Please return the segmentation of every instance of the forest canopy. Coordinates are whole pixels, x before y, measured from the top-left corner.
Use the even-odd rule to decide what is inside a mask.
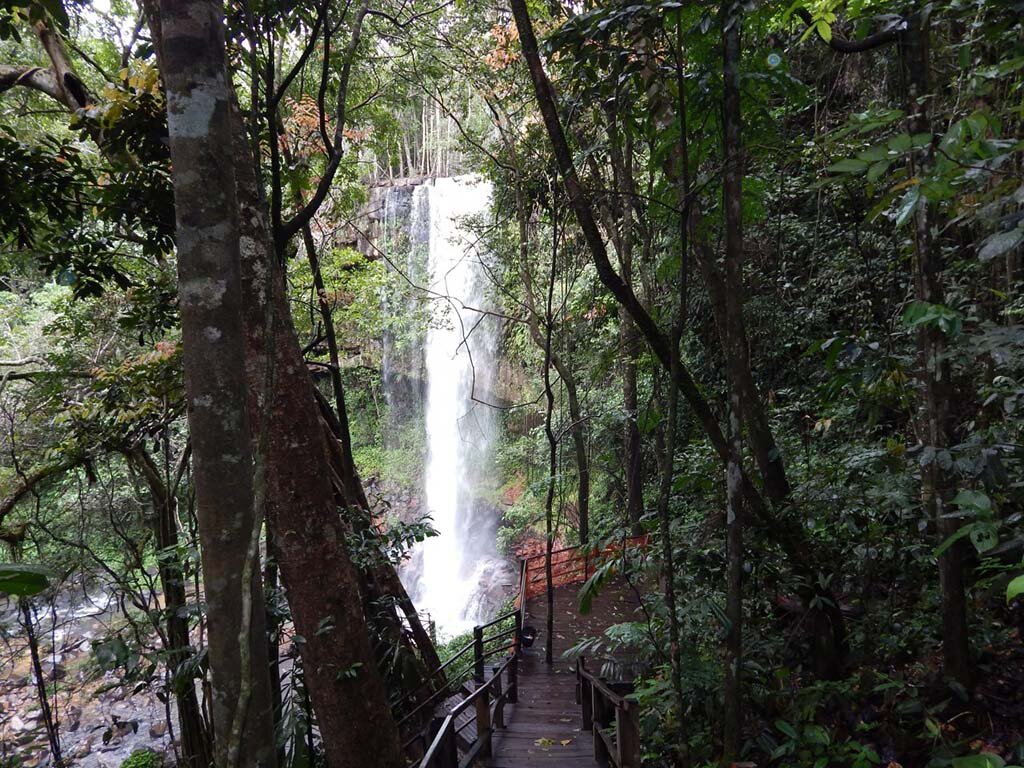
[[[637,714],[635,755],[644,765],[985,768],[1024,765],[1024,129],[1024,4],[1018,0],[876,0],[552,2],[452,0],[240,0],[0,0],[0,766],[443,766],[444,717],[480,687],[501,698],[501,680],[485,683],[483,626],[512,639],[493,653],[573,674],[589,661]],[[595,614],[602,595],[633,606],[607,626],[586,633],[566,617]],[[553,557],[582,552],[583,577],[557,585]],[[437,625],[443,600],[457,601],[458,630]],[[530,594],[522,562],[537,563],[545,588]],[[564,742],[542,735],[533,746],[555,761]],[[505,727],[498,709],[479,748]],[[619,753],[632,737],[611,723]],[[453,734],[456,760],[475,752]],[[442,591],[426,597],[431,568]]]

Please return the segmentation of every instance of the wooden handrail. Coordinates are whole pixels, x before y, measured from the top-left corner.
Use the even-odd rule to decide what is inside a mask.
[[[530,586],[547,577],[543,571],[531,574],[531,564],[548,556],[543,553],[521,559],[519,586],[514,609],[474,628],[472,641],[461,648],[442,665],[428,674],[423,682],[399,700],[397,707],[406,703],[457,661],[472,652],[473,664],[455,679],[451,679],[414,707],[399,720],[399,726],[419,723],[414,718],[456,691],[471,673],[477,687],[475,691],[460,702],[443,719],[435,718],[428,734],[418,733],[405,742],[410,747],[418,741],[430,743],[426,753],[418,765],[424,768],[432,765],[438,768],[467,768],[477,757],[489,755],[492,724],[503,728],[503,709],[505,702],[515,703],[518,693],[518,659],[522,649],[522,633],[526,623],[528,600],[531,596]],[[634,536],[601,549],[581,546],[564,547],[553,552],[553,556],[573,552],[580,554],[553,563],[553,574],[565,584],[589,578],[592,561],[603,553],[614,552],[617,548],[646,542],[646,536]],[[460,760],[457,735],[465,726],[455,727],[455,720],[470,706],[477,707],[476,719],[478,736]],[[615,694],[602,682],[597,685],[588,682],[589,688],[596,688],[613,712],[628,712],[630,717],[636,720],[636,707],[627,700],[614,701],[605,694]],[[489,681],[485,679],[486,660],[504,651],[511,654],[493,674]],[[514,626],[489,635],[485,631],[514,618]],[[491,699],[493,693],[495,711],[493,718],[479,702]],[[508,673],[508,688],[503,688],[501,675]],[[631,768],[635,763],[616,762],[622,768]],[[507,637],[512,639],[507,645],[501,644]],[[486,742],[481,736],[486,730]]]
[[[517,677],[518,657],[513,653],[495,670],[490,678],[452,709],[439,725],[424,756],[417,764],[418,768],[466,768],[478,758],[491,756],[491,740],[495,727],[504,727],[503,709],[506,702],[515,703],[517,696]],[[456,728],[457,718],[471,707],[475,709],[476,736],[465,751],[464,757],[459,756],[457,736],[468,724]],[[502,675],[508,673],[509,683],[507,688],[502,685]]]
[[[472,641],[461,648],[442,665],[428,674],[425,680],[399,700],[398,707],[407,702],[458,660],[472,652],[473,664],[455,679],[448,679],[443,686],[415,706],[398,721],[399,728],[411,722],[427,708],[436,706],[438,701],[449,695],[471,675],[477,683],[476,691],[457,705],[440,724],[434,721],[429,736],[419,731],[403,743],[408,750],[418,742],[427,742],[432,746],[442,738],[437,754],[445,757],[432,758],[440,768],[457,768],[459,764],[469,765],[485,747],[478,737],[468,755],[473,759],[458,761],[458,745],[455,737],[464,727],[454,728],[454,719],[468,708],[470,702],[489,695],[480,691],[494,690],[495,713],[494,720],[498,727],[503,727],[503,709],[506,702],[515,703],[518,692],[518,659],[521,648],[521,636],[525,615],[527,565],[521,560],[519,589],[516,599],[517,608],[474,628]],[[487,660],[502,652],[510,653],[509,657],[493,674],[491,679],[485,682],[484,673]],[[500,624],[513,618],[513,626],[490,635],[485,631]],[[477,712],[478,729],[486,723],[482,711]],[[503,688],[500,676],[507,672],[508,686]],[[425,754],[419,765],[428,765]],[[512,641],[500,645],[506,638]],[[452,753],[456,762],[450,760]],[[485,746],[489,751],[489,740]]]
[[[641,753],[639,733],[639,708],[636,700],[614,690],[606,681],[587,670],[584,657],[578,657],[576,666],[577,680],[577,701],[582,707],[582,729],[593,732],[594,758],[601,764],[610,764],[618,768],[640,768]]]

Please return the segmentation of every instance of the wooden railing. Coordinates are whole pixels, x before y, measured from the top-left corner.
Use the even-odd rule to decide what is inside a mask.
[[[473,639],[437,669],[430,672],[422,683],[399,701],[397,707],[409,710],[397,721],[401,733],[414,732],[403,744],[407,755],[422,758],[412,764],[418,768],[466,768],[478,758],[490,756],[492,735],[495,728],[504,728],[504,704],[517,702],[518,693],[519,661],[529,598],[542,594],[546,586],[545,553],[521,560],[519,584],[513,610],[473,629]],[[586,581],[600,562],[626,546],[644,546],[647,536],[639,536],[602,548],[568,547],[552,552],[552,582],[555,587]],[[465,696],[444,718],[431,718],[427,730],[422,729],[438,705],[461,691]],[[497,657],[503,659],[486,679],[487,662]],[[466,739],[462,733],[475,721],[475,738]],[[459,719],[472,706],[473,718],[459,725]],[[625,767],[640,766],[638,761],[614,764]]]
[[[479,758],[491,757],[492,734],[496,728],[504,728],[504,707],[506,703],[516,703],[518,696],[518,656],[514,652],[499,666],[494,669],[493,675],[453,708],[447,716],[432,726],[433,737],[425,754],[418,764],[418,768],[466,768]],[[460,733],[471,724],[475,724],[475,738],[471,741],[465,740],[466,746],[460,751]],[[472,707],[474,714],[473,719],[459,725],[459,717]],[[507,674],[508,680],[507,688],[503,682],[503,677]]]
[[[619,768],[640,768],[641,758],[639,731],[639,708],[636,700],[629,697],[633,686],[629,684],[610,684],[586,669],[584,657],[579,657],[576,666],[577,682],[576,690],[577,703],[581,705],[583,730],[593,732],[593,746],[595,758],[600,765],[610,764]]]
[[[602,548],[574,546],[554,550],[551,555],[552,583],[555,587],[579,583],[583,582],[590,578],[597,566],[606,561],[610,556],[627,548],[645,547],[649,537],[645,534],[612,543]],[[519,595],[527,600],[545,592],[547,582],[545,562],[546,558],[545,552],[522,560],[522,585]]]
[[[527,570],[525,562],[521,562],[519,588],[514,609],[485,624],[474,627],[472,641],[464,646],[436,670],[432,671],[416,690],[409,692],[400,704],[415,700],[415,696],[426,688],[429,695],[416,703],[398,722],[400,732],[416,731],[403,744],[407,755],[424,755],[416,765],[421,767],[452,768],[469,765],[478,757],[489,756],[491,736],[495,728],[504,727],[503,705],[517,701],[519,662],[526,606],[524,596]],[[460,691],[467,696],[443,718],[432,718],[426,731],[418,727],[437,706]],[[493,670],[490,679],[486,678],[487,661],[497,657],[504,659]],[[458,719],[470,706],[474,706],[474,719],[459,725]],[[470,722],[476,722],[475,736],[471,741],[462,737]],[[437,690],[428,692],[432,682]],[[503,682],[502,675],[507,676],[507,684]]]

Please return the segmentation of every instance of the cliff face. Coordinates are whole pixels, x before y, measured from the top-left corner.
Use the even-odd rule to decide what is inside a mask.
[[[369,189],[368,199],[352,222],[338,231],[337,244],[355,249],[371,260],[383,259],[389,262],[399,282],[412,281],[420,288],[426,288],[430,281],[426,261],[426,244],[429,236],[423,224],[425,215],[418,222],[413,210],[416,187],[435,181],[433,176],[417,176],[375,182]],[[534,398],[535,393],[526,392],[527,378],[521,367],[509,363],[504,356],[499,354],[496,368],[486,386],[481,385],[480,398],[503,409]],[[422,355],[395,356],[393,352],[384,375],[390,375],[401,403],[412,403],[422,400],[425,390]],[[424,300],[425,293],[412,286],[401,286],[395,299],[406,302],[405,311],[410,310],[409,303]],[[510,425],[515,431],[522,418],[514,417]],[[422,348],[423,338],[415,346]]]
[[[389,225],[397,223],[399,229],[406,228],[411,220],[411,209],[413,193],[416,187],[430,181],[430,177],[421,176],[373,182],[368,189],[369,194],[366,203],[360,207],[352,221],[338,230],[335,245],[355,249],[371,260],[380,259],[386,252],[383,247],[387,238]]]

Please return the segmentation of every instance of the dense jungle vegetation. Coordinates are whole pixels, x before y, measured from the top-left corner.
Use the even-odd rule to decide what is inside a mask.
[[[607,2],[432,0],[0,0],[0,593],[5,593],[0,694],[0,766],[77,765],[89,755],[67,747],[82,691],[152,695],[172,732],[163,752],[135,752],[124,766],[404,766],[402,707],[455,645],[436,645],[397,575],[413,547],[432,533],[428,517],[401,509],[422,483],[423,433],[395,425],[384,387],[384,341],[409,348],[432,321],[431,302],[367,214],[385,189],[413,178],[477,174],[493,185],[491,212],[470,222],[500,322],[502,436],[490,466],[489,502],[503,511],[500,545],[510,556],[648,534],[645,558],[611,558],[579,591],[582,601],[623,576],[642,594],[642,611],[576,650],[630,658],[646,765],[991,768],[1024,764],[1024,4],[1018,0],[639,0]],[[59,662],[54,619],[72,594],[108,594],[115,617],[84,659]],[[81,722],[116,742],[124,724]]]

